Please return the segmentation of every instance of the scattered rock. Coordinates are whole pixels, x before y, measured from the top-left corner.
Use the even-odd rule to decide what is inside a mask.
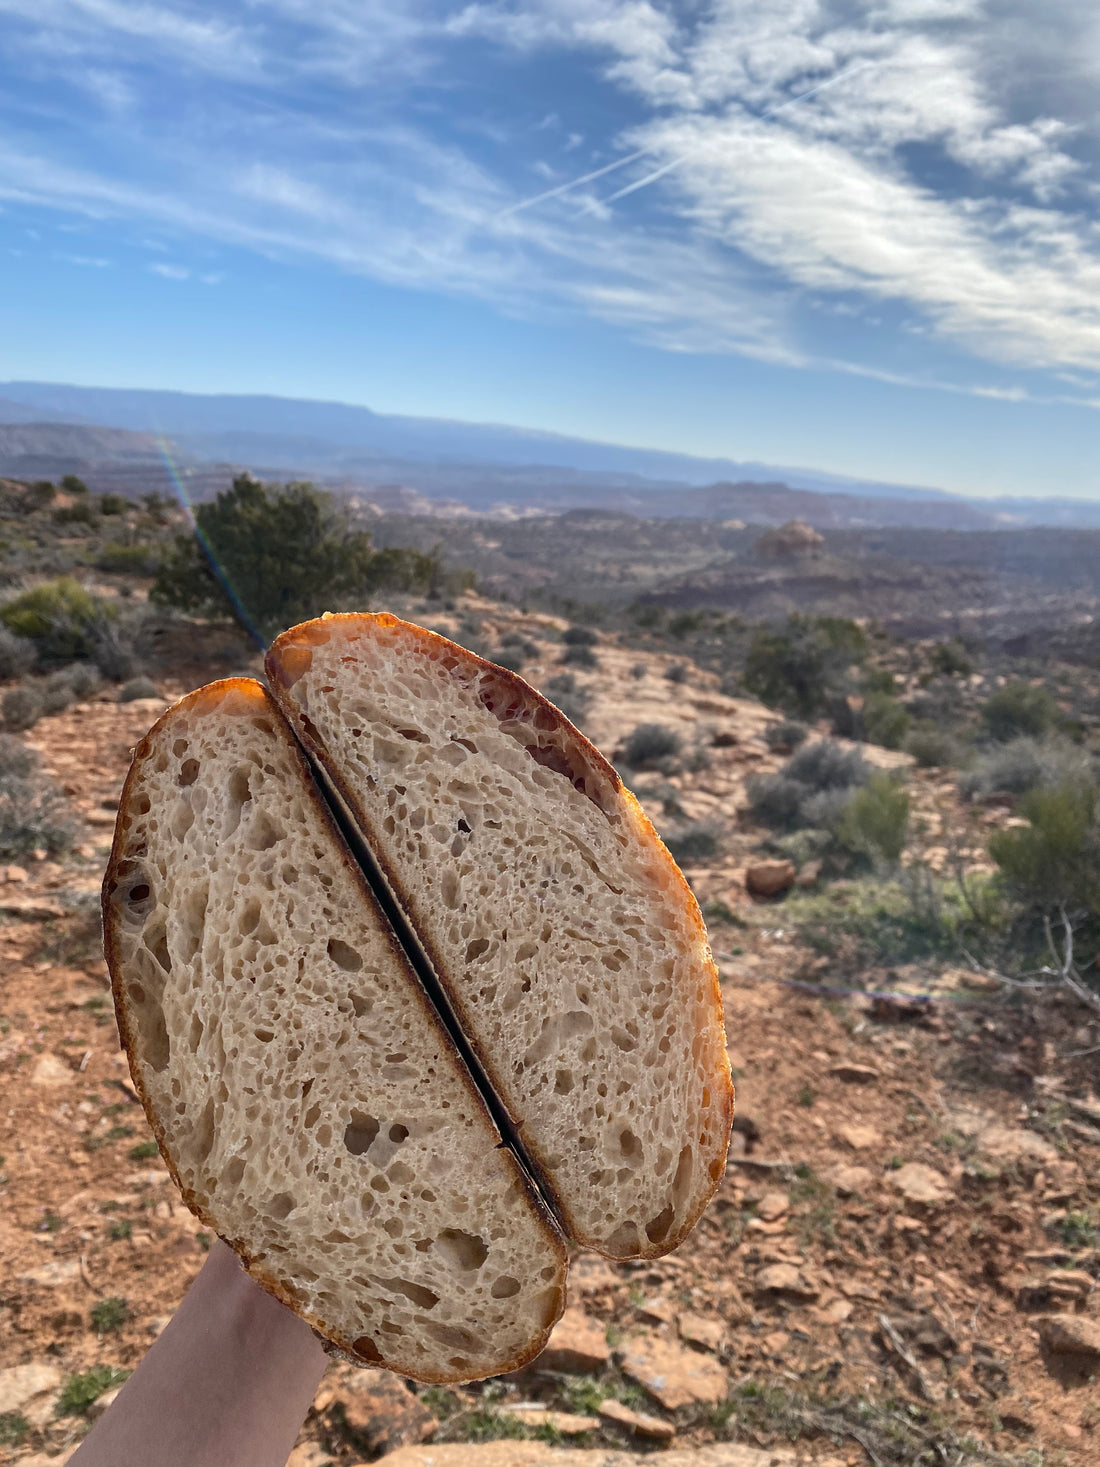
[[[56,1389],[60,1386],[62,1379],[61,1371],[55,1365],[33,1362],[28,1364],[11,1367],[0,1371],[0,1414],[20,1411],[36,1397]]]
[[[635,1452],[624,1451],[560,1449],[538,1442],[505,1440],[478,1444],[454,1444],[407,1447],[384,1459],[387,1467],[637,1467],[638,1457]],[[668,1451],[661,1454],[661,1467],[796,1467],[793,1451],[780,1448],[765,1450],[738,1444],[717,1444],[698,1448]],[[292,1459],[287,1467],[300,1467]]]
[[[74,1078],[74,1072],[61,1060],[49,1052],[45,1052],[39,1056],[30,1076],[30,1084],[47,1088],[56,1088],[70,1085]]]
[[[1040,1338],[1047,1349],[1056,1354],[1076,1355],[1100,1359],[1100,1322],[1079,1315],[1063,1313],[1048,1316],[1038,1321]]]
[[[922,1163],[911,1162],[888,1174],[891,1184],[898,1189],[908,1201],[924,1206],[936,1206],[948,1200],[953,1194],[947,1180],[935,1169]]]
[[[820,1291],[812,1281],[793,1264],[781,1262],[766,1266],[757,1276],[755,1282],[756,1292],[761,1295],[778,1295],[799,1303],[808,1303],[818,1298]]]
[[[44,921],[59,920],[65,916],[64,908],[55,903],[40,899],[27,899],[5,898],[0,901],[0,914],[27,921]]]
[[[846,1083],[866,1085],[878,1081],[880,1077],[880,1071],[873,1066],[844,1061],[830,1067],[828,1072],[831,1077],[839,1079]]]
[[[17,865],[9,865],[0,870],[0,879],[7,883],[14,884],[20,884],[25,882],[29,879],[27,870]]]
[[[794,883],[800,888],[809,888],[815,885],[820,877],[823,865],[821,859],[813,859],[801,865]]]
[[[716,1352],[720,1349],[727,1337],[727,1327],[722,1320],[710,1319],[691,1313],[684,1313],[679,1316],[678,1323],[680,1337],[689,1343]]]
[[[647,1439],[662,1442],[670,1442],[675,1434],[674,1424],[648,1414],[636,1412],[617,1400],[609,1399],[601,1403],[599,1410],[600,1417],[636,1434]]]
[[[726,1371],[707,1356],[654,1336],[632,1340],[625,1344],[621,1352],[621,1363],[624,1373],[643,1387],[668,1411],[694,1403],[710,1404],[724,1400],[728,1386]]]
[[[790,1205],[787,1193],[777,1190],[772,1190],[765,1193],[757,1205],[755,1214],[765,1222],[774,1222],[787,1213]]]
[[[770,898],[781,894],[789,889],[794,883],[796,875],[796,868],[791,860],[768,860],[754,863],[747,867],[744,878],[746,890],[752,895],[764,898]]]
[[[100,1395],[88,1408],[86,1414],[90,1420],[95,1420],[104,1414],[117,1398],[122,1389],[122,1385],[118,1385]]]
[[[342,1405],[345,1425],[357,1445],[374,1456],[390,1452],[401,1446],[426,1440],[438,1426],[437,1419],[422,1401],[397,1377],[386,1372],[368,1372],[351,1370],[332,1384],[334,1399]]]
[[[605,1368],[609,1360],[609,1350],[604,1326],[595,1321],[581,1309],[575,1306],[568,1306],[553,1331],[546,1347],[535,1363],[541,1368],[570,1373],[596,1373]]]
[[[880,1134],[872,1125],[847,1125],[839,1127],[837,1133],[840,1139],[853,1150],[867,1150],[872,1149],[882,1143],[882,1138]]]
[[[657,1298],[650,1300],[646,1300],[637,1307],[637,1316],[644,1322],[654,1324],[671,1324],[674,1318],[674,1311],[671,1303],[668,1299]]]
[[[978,1148],[986,1157],[1008,1163],[1027,1163],[1044,1164],[1058,1161],[1058,1152],[1052,1143],[1030,1130],[999,1125],[992,1125],[982,1130],[977,1137]]]
[[[839,1196],[846,1197],[866,1192],[872,1185],[874,1180],[873,1174],[868,1168],[858,1165],[843,1165],[835,1169],[832,1180]]]
[[[52,1288],[59,1287],[78,1279],[80,1275],[80,1267],[78,1259],[64,1259],[50,1262],[17,1276],[18,1282]]]
[[[551,1428],[566,1436],[578,1435],[597,1429],[600,1424],[598,1417],[584,1416],[546,1408],[536,1403],[518,1403],[499,1408],[501,1414],[532,1428],[542,1426]]]

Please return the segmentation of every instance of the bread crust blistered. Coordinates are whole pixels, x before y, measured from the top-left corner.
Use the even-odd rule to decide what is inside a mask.
[[[292,732],[263,688],[250,679],[229,679],[198,690],[170,708],[137,747],[123,790],[112,850],[103,885],[104,941],[119,1032],[134,1084],[164,1160],[188,1208],[230,1245],[251,1277],[310,1324],[331,1349],[361,1364],[389,1367],[425,1382],[453,1382],[516,1369],[537,1356],[565,1303],[565,1244],[528,1179],[501,1146],[496,1130],[447,1033],[439,1023],[398,942],[382,916],[360,868],[342,840]],[[128,987],[138,971],[124,935],[123,890],[134,874],[126,869],[147,856],[134,837],[151,802],[161,797],[151,771],[177,732],[196,722],[263,715],[285,763],[286,777],[296,782],[295,794],[304,795],[321,842],[328,847],[325,871],[339,884],[346,903],[360,914],[403,996],[416,1010],[442,1064],[451,1068],[444,1078],[485,1146],[510,1180],[501,1181],[514,1214],[509,1225],[522,1231],[543,1267],[541,1291],[528,1309],[534,1313],[522,1346],[502,1351],[497,1343],[472,1371],[448,1364],[444,1345],[435,1366],[405,1346],[389,1354],[386,1333],[378,1328],[353,1337],[307,1299],[308,1289],[295,1288],[293,1259],[280,1272],[260,1256],[256,1234],[226,1225],[233,1211],[195,1188],[184,1173],[184,1126],[170,1111],[165,1095],[154,1096],[147,1069],[155,1045],[136,1022]],[[508,1277],[508,1288],[517,1287],[516,1305],[525,1304],[519,1279]],[[404,1294],[417,1298],[417,1285],[398,1280]],[[231,1104],[244,1105],[229,1086]],[[198,963],[199,978],[211,980]],[[456,1227],[453,1236],[471,1241]]]
[[[697,901],[643,810],[603,755],[545,698],[518,676],[433,633],[389,614],[330,614],[286,631],[271,645],[266,665],[273,692],[312,758],[319,763],[351,812],[392,893],[410,921],[470,1045],[520,1135],[541,1189],[552,1199],[574,1241],[618,1257],[655,1257],[673,1250],[694,1226],[722,1177],[733,1110],[733,1090],[725,1044],[718,980]],[[391,688],[404,668],[413,680],[429,662],[438,685],[441,718],[448,713],[448,678],[461,690],[457,700],[466,714],[478,704],[541,766],[562,775],[600,811],[617,845],[651,885],[652,903],[678,939],[678,1003],[694,1002],[693,1048],[705,1050],[700,1094],[706,1098],[704,1137],[687,1136],[688,1120],[683,1121],[685,1147],[706,1146],[699,1168],[689,1156],[687,1196],[654,1216],[648,1229],[641,1218],[619,1233],[597,1230],[584,1221],[576,1165],[571,1180],[527,1111],[533,1104],[510,1083],[509,1062],[516,1058],[484,1024],[485,1005],[471,987],[453,942],[446,941],[421,877],[429,866],[437,876],[446,864],[445,850],[438,851],[438,870],[428,861],[410,863],[400,848],[403,831],[382,828],[380,793],[408,783],[409,770],[399,775],[349,754],[344,707],[364,726],[373,716],[376,729],[423,740],[424,730],[400,729]],[[608,874],[581,847],[581,857],[614,893]],[[583,819],[552,791],[547,800],[559,800],[562,821]],[[551,940],[562,950],[577,939],[557,931]],[[624,1161],[637,1163],[627,1152],[639,1138],[625,1131]],[[452,731],[450,739],[476,750],[476,736],[464,739]],[[679,1182],[680,1167],[668,1178],[670,1198]],[[645,972],[631,971],[634,982],[645,984]],[[372,666],[364,672],[356,649]],[[370,680],[385,661],[385,676]],[[416,723],[411,695],[409,723]]]

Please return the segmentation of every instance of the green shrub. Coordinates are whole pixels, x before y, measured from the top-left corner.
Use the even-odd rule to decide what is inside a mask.
[[[53,856],[69,848],[75,835],[75,828],[70,807],[62,792],[40,771],[38,755],[19,740],[3,733],[0,737],[0,860],[19,860],[37,849],[44,849]]]
[[[30,588],[0,606],[0,623],[17,636],[28,638],[34,645],[41,662],[67,662],[83,658],[93,658],[102,629],[117,616],[117,609],[68,576]]]
[[[648,671],[648,665],[642,662],[636,662],[630,666],[629,673],[632,679],[639,680],[645,677]]]
[[[775,775],[751,776],[745,783],[750,807],[757,818],[774,829],[789,830],[802,826],[832,829],[853,788],[868,782],[870,769],[859,752],[828,740],[819,740],[802,746]]]
[[[881,771],[874,773],[867,784],[853,793],[841,812],[837,826],[838,839],[844,847],[875,862],[897,863],[904,848],[909,818],[909,795],[897,779]]]
[[[76,699],[72,686],[62,670],[44,679],[38,689],[41,702],[41,711],[44,716],[60,712],[72,705]]]
[[[989,842],[990,853],[1009,892],[1027,908],[1043,913],[1082,909],[1100,913],[1100,831],[1096,825],[1100,795],[1095,785],[1071,781],[1050,787],[1035,788],[1023,797],[1019,810],[1029,825],[995,832]]]
[[[139,1143],[130,1149],[128,1154],[131,1160],[138,1161],[155,1158],[159,1155],[159,1149],[156,1142],[151,1140]]]
[[[974,665],[969,653],[963,643],[956,638],[936,645],[930,650],[929,663],[933,672],[942,676],[968,676],[974,671]]]
[[[26,638],[17,636],[5,626],[0,625],[0,681],[14,680],[22,676],[28,671],[35,661],[35,648]]]
[[[331,499],[307,482],[268,487],[246,474],[213,501],[196,508],[194,533],[178,537],[158,571],[150,596],[155,603],[202,615],[234,619],[253,634],[267,637],[286,627],[352,601],[362,601],[380,590],[429,593],[442,574],[439,556],[396,546],[376,552],[366,531],[352,530]]]
[[[933,726],[924,726],[911,729],[904,738],[903,747],[914,759],[919,768],[950,768],[957,764],[960,756],[958,745],[949,733]]]
[[[959,781],[960,790],[973,798],[999,792],[1023,795],[1038,787],[1048,787],[1069,781],[1089,783],[1092,775],[1091,761],[1086,753],[1064,739],[1050,738],[1041,740],[1024,736],[1000,745],[979,757],[972,768],[964,772]]]
[[[755,633],[747,656],[743,678],[744,686],[764,703],[802,718],[811,718],[825,706],[842,673],[851,663],[863,661],[867,648],[866,636],[854,622],[839,618],[791,615],[782,631],[771,628],[761,628]]]
[[[590,647],[596,645],[598,641],[598,637],[591,629],[580,626],[569,626],[562,635],[563,642],[569,646],[577,646]]]
[[[92,1366],[88,1371],[70,1377],[66,1380],[59,1397],[56,1409],[58,1416],[86,1414],[90,1406],[107,1391],[124,1382],[129,1377],[129,1371],[101,1364]]]
[[[884,692],[878,691],[869,693],[865,700],[862,716],[864,736],[868,742],[890,749],[899,749],[912,722],[911,715],[894,697]]]
[[[128,500],[122,495],[115,493],[104,493],[99,500],[99,509],[101,514],[105,516],[117,516],[125,513],[129,506]]]
[[[155,683],[147,677],[139,676],[128,681],[120,688],[117,697],[118,703],[126,703],[140,699],[160,697],[160,692]]]
[[[1054,700],[1045,689],[1021,681],[1007,685],[990,696],[981,710],[982,719],[990,736],[997,741],[1006,742],[1020,736],[1040,737],[1060,720],[1060,712]]]
[[[158,547],[146,545],[125,545],[111,542],[105,545],[97,557],[95,562],[97,569],[109,573],[117,573],[143,577],[152,576],[157,573],[164,557],[164,552]]]
[[[572,644],[566,646],[559,660],[561,665],[578,667],[586,669],[593,669],[599,666],[598,660],[590,646],[581,644]]]
[[[626,740],[621,758],[624,764],[635,770],[659,767],[680,753],[682,742],[679,733],[665,725],[647,723],[636,726]]]
[[[33,483],[28,489],[24,506],[31,512],[46,508],[57,496],[57,487],[50,481],[41,480]]]
[[[664,672],[664,678],[671,683],[678,685],[684,684],[687,680],[688,672],[687,664],[679,662],[668,665]]]
[[[116,1296],[101,1298],[91,1309],[90,1317],[93,1328],[100,1334],[119,1331],[129,1319],[130,1313],[126,1299]]]
[[[34,726],[42,715],[43,709],[42,699],[37,689],[29,684],[25,684],[7,690],[0,701],[0,707],[5,727],[14,732],[24,731]]]
[[[671,617],[667,625],[668,634],[676,638],[681,639],[702,629],[705,624],[707,616],[706,612],[701,610],[679,612]]]
[[[678,864],[709,858],[716,853],[718,844],[716,834],[712,826],[706,823],[701,822],[689,826],[679,831],[664,834],[662,838],[669,851]]]
[[[562,673],[548,679],[542,689],[545,696],[550,699],[571,722],[578,726],[588,711],[590,700],[590,695],[587,689],[577,684],[574,673]]]
[[[60,486],[63,491],[69,494],[80,496],[88,494],[88,486],[84,481],[74,474],[66,474],[60,481]]]
[[[30,1432],[30,1423],[20,1413],[13,1411],[0,1412],[0,1446],[19,1446],[23,1444]]]
[[[804,723],[790,719],[785,719],[779,722],[768,725],[764,733],[764,739],[769,748],[778,752],[791,752],[804,743],[808,733],[808,728]]]
[[[53,517],[56,523],[61,525],[70,524],[82,524],[93,527],[98,521],[98,515],[95,506],[90,500],[81,499],[68,506],[62,506],[56,509]]]

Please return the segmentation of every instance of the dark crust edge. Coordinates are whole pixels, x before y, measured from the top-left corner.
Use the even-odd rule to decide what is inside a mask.
[[[468,1071],[415,976],[404,951],[385,918],[359,864],[348,849],[313,778],[302,750],[278,705],[259,682],[243,677],[215,681],[185,696],[165,711],[135,748],[120,799],[114,837],[101,891],[104,944],[121,1047],[126,1056],[132,1081],[161,1154],[176,1187],[190,1211],[232,1248],[246,1274],[310,1326],[327,1351],[360,1367],[386,1369],[423,1384],[453,1384],[518,1370],[540,1355],[566,1304],[568,1251],[553,1218],[514,1155],[508,1151],[536,1219],[559,1266],[560,1310],[525,1351],[502,1361],[483,1377],[425,1373],[388,1360],[367,1361],[355,1353],[354,1346],[302,1307],[279,1280],[258,1265],[245,1240],[229,1238],[218,1232],[217,1221],[193,1191],[183,1184],[160,1119],[144,1085],[138,1057],[139,1044],[131,1023],[125,996],[114,892],[132,821],[130,804],[143,778],[143,764],[174,719],[184,712],[202,711],[202,703],[218,703],[209,710],[215,712],[226,694],[234,692],[256,700],[256,711],[273,715],[274,726],[292,750],[313,800],[331,836],[334,850],[373,910],[398,965],[407,972],[410,990],[422,1007],[427,1022],[436,1026],[455,1063],[456,1074],[493,1134],[500,1136]]]
[[[467,1039],[505,1111],[509,1114],[537,1171],[537,1183],[555,1205],[572,1241],[614,1259],[650,1259],[664,1256],[678,1248],[700,1220],[723,1178],[734,1114],[735,1094],[726,1048],[723,1007],[719,980],[704,922],[695,895],[640,804],[605,757],[558,708],[517,674],[498,666],[441,635],[384,613],[333,613],[288,629],[274,640],[265,658],[265,668],[273,694],[301,742],[323,767],[351,811],[386,880],[427,955]],[[550,1182],[550,1168],[501,1094],[498,1066],[469,1030],[455,984],[438,952],[413,919],[409,896],[388,858],[385,836],[373,826],[355,793],[341,774],[325,747],[309,733],[292,692],[294,679],[285,674],[280,656],[283,647],[312,644],[305,629],[333,624],[353,624],[368,631],[377,626],[400,632],[412,643],[421,642],[445,649],[480,672],[489,672],[511,693],[549,713],[556,725],[552,732],[563,742],[567,754],[574,754],[605,778],[616,803],[641,844],[652,851],[673,877],[673,888],[681,899],[691,933],[701,947],[699,956],[710,980],[712,1019],[722,1039],[718,1049],[726,1059],[711,1076],[719,1089],[725,1139],[714,1159],[721,1162],[716,1175],[705,1165],[712,1184],[702,1189],[699,1202],[671,1238],[626,1254],[611,1252],[602,1239],[590,1237],[577,1227],[568,1202]]]

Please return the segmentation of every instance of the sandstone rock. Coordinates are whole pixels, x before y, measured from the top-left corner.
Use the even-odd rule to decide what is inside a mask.
[[[781,894],[790,888],[795,881],[796,871],[794,864],[789,860],[769,860],[752,863],[745,871],[745,887],[750,894],[764,898],[770,898]]]
[[[821,874],[823,863],[820,859],[813,859],[803,864],[798,872],[795,884],[800,888],[810,888],[816,884]]]
[[[65,916],[65,910],[60,905],[41,899],[0,898],[0,914],[24,921],[44,921],[59,920]]]
[[[1079,1315],[1062,1313],[1048,1316],[1038,1321],[1040,1337],[1043,1343],[1052,1353],[1082,1356],[1089,1358],[1100,1359],[1100,1322]]]
[[[779,1190],[772,1190],[765,1193],[757,1205],[756,1215],[766,1222],[774,1222],[787,1213],[790,1205],[787,1193]]]
[[[105,1413],[117,1398],[122,1389],[121,1384],[105,1392],[96,1399],[88,1408],[86,1414],[90,1420],[96,1420]]]
[[[648,1414],[636,1412],[617,1400],[609,1399],[601,1403],[599,1410],[600,1417],[617,1425],[637,1435],[654,1441],[665,1442],[671,1441],[675,1434],[674,1424]]]
[[[880,1134],[872,1125],[846,1125],[838,1128],[838,1137],[853,1150],[867,1150],[872,1149],[882,1143],[882,1138]]]
[[[904,1165],[899,1169],[888,1174],[890,1181],[908,1201],[924,1206],[936,1206],[948,1200],[953,1194],[945,1178],[933,1168],[921,1163],[912,1162]]]
[[[36,1453],[30,1456],[19,1459],[18,1467],[65,1467],[77,1449],[75,1445],[63,1451],[60,1455],[52,1456],[45,1453]]]
[[[724,1399],[728,1388],[728,1380],[725,1370],[707,1356],[654,1336],[649,1336],[626,1342],[621,1350],[621,1363],[624,1373],[639,1384],[668,1411],[694,1403],[716,1403]]]
[[[7,865],[2,872],[2,878],[6,883],[19,884],[28,881],[28,872],[22,867],[15,865]]]
[[[32,1269],[18,1276],[16,1281],[44,1287],[55,1288],[77,1280],[80,1275],[80,1265],[78,1259],[66,1259],[49,1262],[36,1269]]]
[[[535,1363],[538,1367],[550,1370],[585,1374],[600,1372],[609,1362],[609,1351],[604,1327],[576,1306],[568,1306],[552,1333],[546,1347]]]
[[[62,1378],[61,1372],[55,1365],[33,1362],[0,1370],[0,1413],[19,1412],[36,1397],[56,1389],[60,1386]]]
[[[397,1377],[387,1372],[350,1370],[331,1383],[334,1399],[342,1405],[346,1427],[357,1445],[373,1455],[382,1455],[406,1444],[421,1442],[429,1438],[438,1425],[436,1418],[423,1402]]]
[[[387,1467],[637,1467],[638,1457],[634,1452],[602,1449],[592,1450],[559,1449],[537,1442],[507,1440],[478,1444],[450,1444],[435,1446],[406,1447],[384,1459]],[[794,1452],[781,1448],[763,1450],[738,1444],[716,1444],[706,1447],[662,1452],[660,1459],[661,1467],[796,1467]]]
[[[812,1281],[792,1263],[779,1262],[765,1267],[757,1276],[755,1282],[756,1293],[778,1295],[796,1302],[804,1303],[811,1302],[819,1296],[820,1291]]]
[[[39,1057],[30,1075],[30,1084],[46,1088],[57,1088],[70,1085],[74,1078],[74,1071],[60,1059],[48,1052],[44,1052]]]
[[[678,1320],[679,1335],[687,1342],[715,1352],[719,1351],[727,1336],[727,1325],[721,1320],[707,1318],[691,1313],[682,1313]]]
[[[988,1126],[977,1135],[978,1149],[989,1158],[1010,1163],[1029,1163],[1044,1164],[1058,1161],[1058,1152],[1051,1142],[1027,1129],[998,1125]]]
[[[846,1083],[866,1085],[876,1082],[880,1077],[880,1072],[876,1067],[845,1061],[831,1066],[828,1073],[834,1078],[840,1079]]]
[[[530,1427],[548,1426],[566,1436],[579,1435],[598,1428],[600,1423],[597,1417],[574,1414],[546,1408],[536,1403],[519,1403],[499,1408],[500,1414]]]
[[[868,1168],[858,1165],[842,1165],[833,1172],[833,1182],[839,1195],[845,1197],[866,1192],[873,1184],[873,1174]]]

